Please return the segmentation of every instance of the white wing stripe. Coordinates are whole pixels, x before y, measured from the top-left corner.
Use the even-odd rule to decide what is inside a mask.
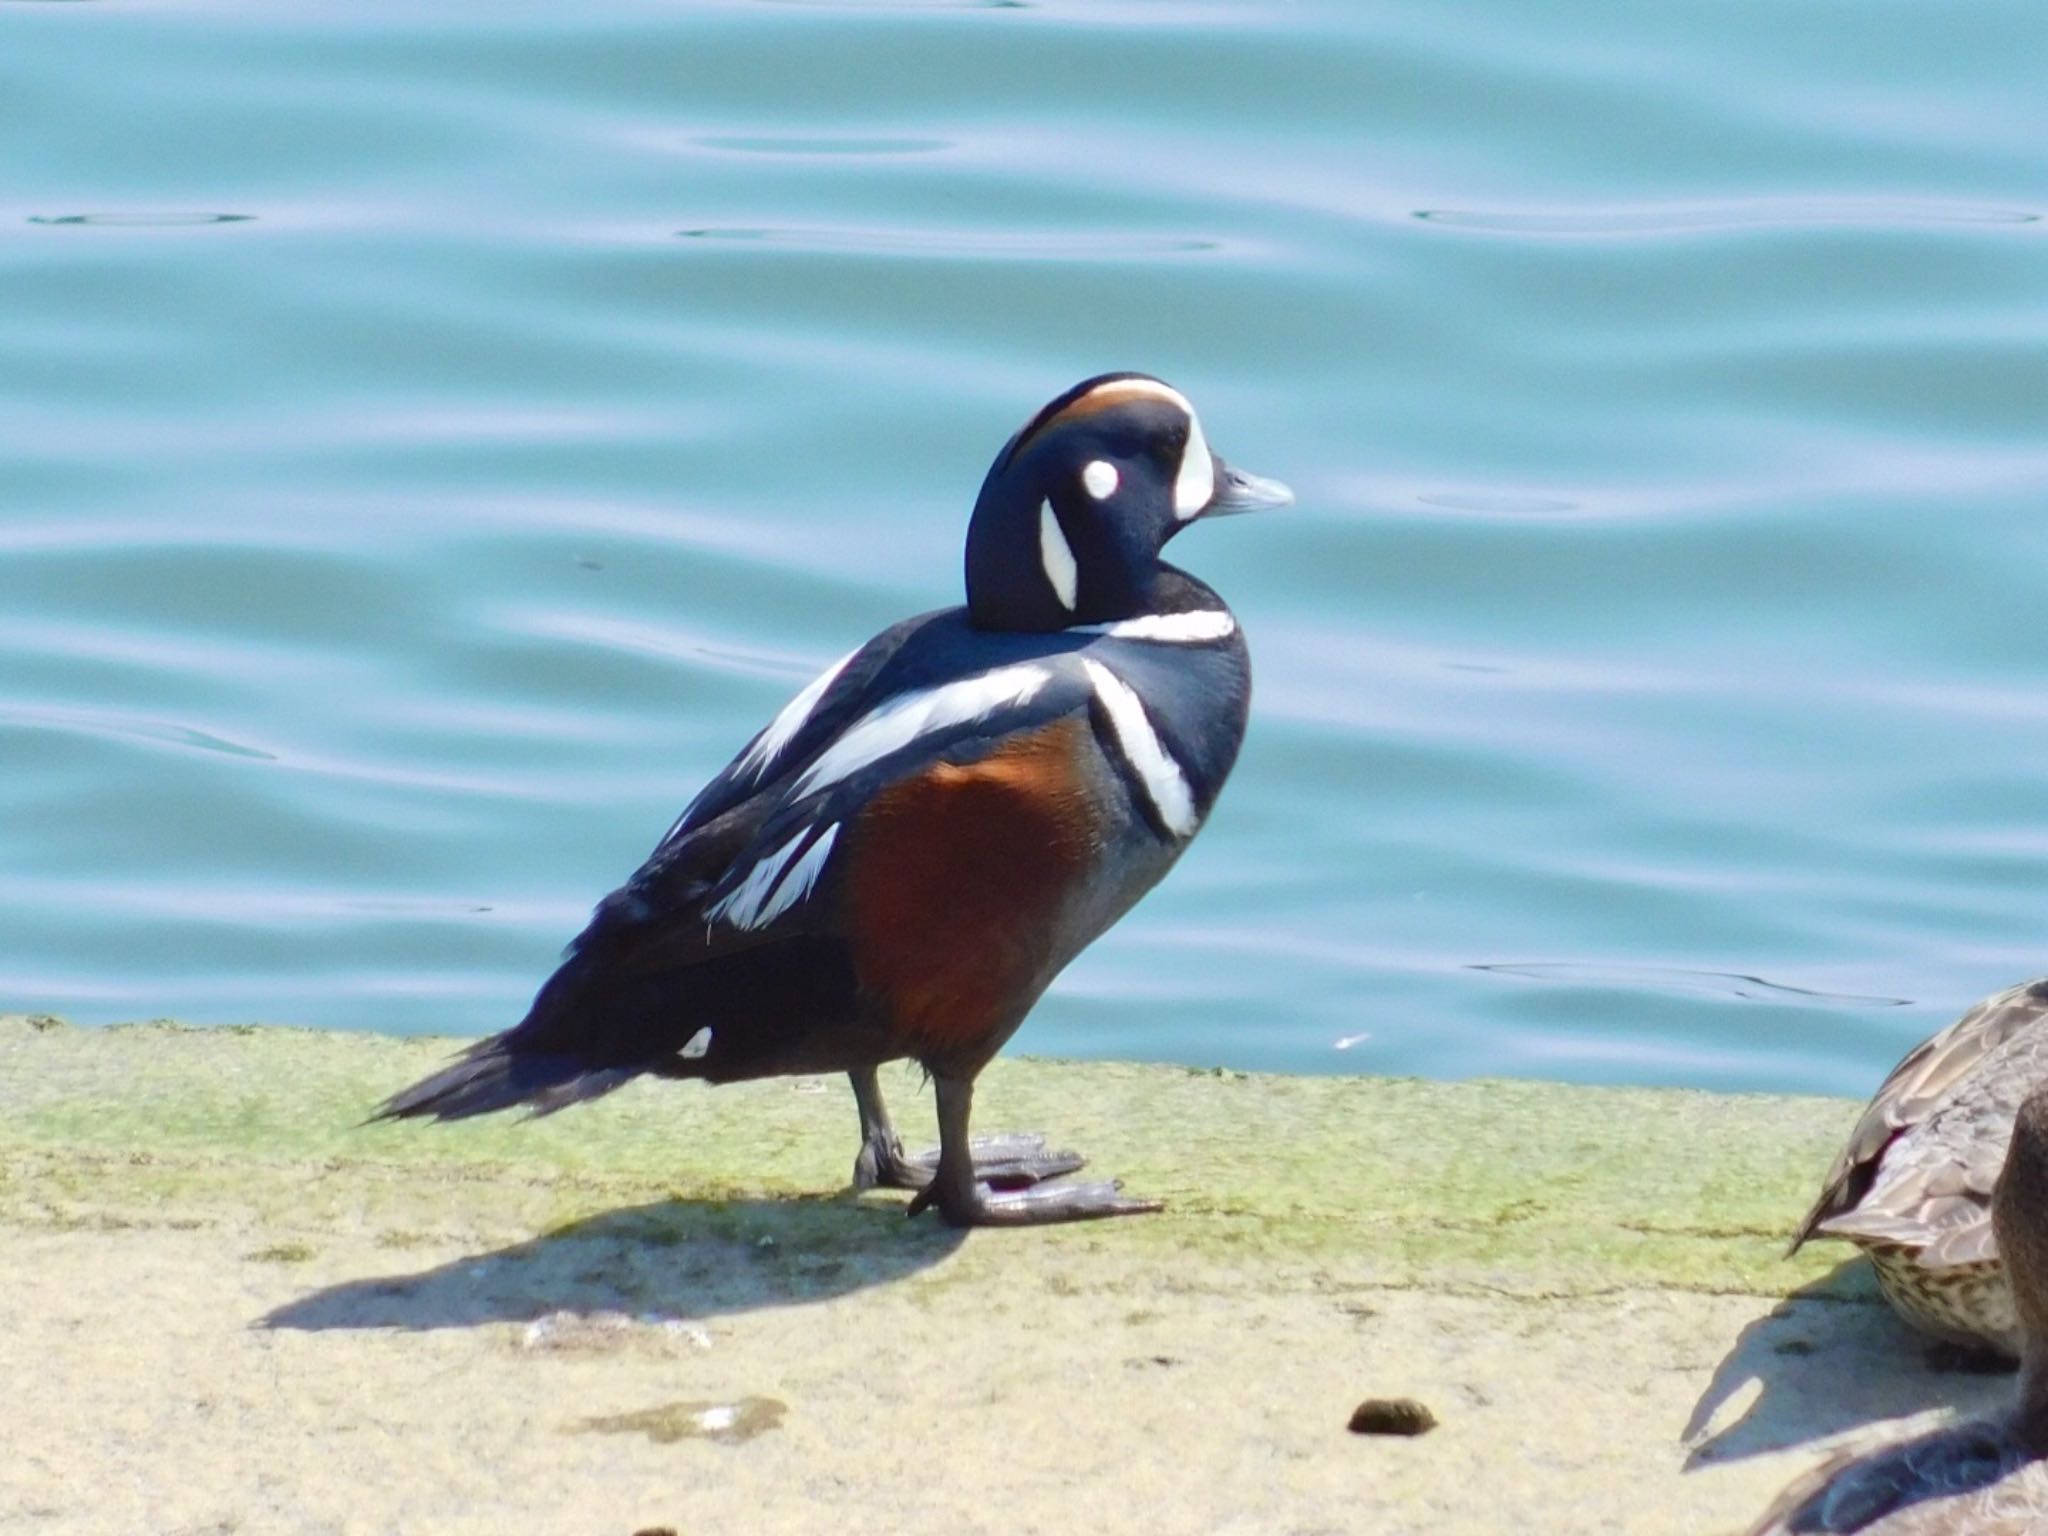
[[[810,829],[806,826],[773,853],[759,860],[736,887],[706,911],[710,921],[724,920],[739,928],[752,928],[761,925],[761,907],[769,900],[772,887]]]
[[[744,753],[736,767],[736,773],[761,777],[801,729],[828,688],[857,652],[849,652],[808,684],[779,712]]]
[[[1174,835],[1185,838],[1193,833],[1198,823],[1190,788],[1180,767],[1162,745],[1136,693],[1109,669],[1085,657],[1082,662],[1095,693],[1104,706],[1122,754],[1133,769],[1163,823]]]
[[[825,830],[777,884],[774,892],[753,923],[747,926],[764,927],[807,896],[822,872],[839,829],[839,823],[834,823]]]
[[[962,680],[901,695],[861,718],[816,759],[791,788],[792,800],[841,780],[911,744],[921,736],[979,719],[1000,709],[1030,700],[1053,676],[1048,667],[1017,663]]]
[[[1223,639],[1234,633],[1237,627],[1233,616],[1226,610],[1204,610],[1169,614],[1149,614],[1119,621],[1069,626],[1065,632],[1099,634],[1114,638],[1180,644],[1202,643]]]

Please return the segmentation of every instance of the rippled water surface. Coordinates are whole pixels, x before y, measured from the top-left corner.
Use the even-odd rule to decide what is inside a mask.
[[[631,869],[697,785],[821,664],[894,617],[956,600],[963,520],[990,455],[1037,403],[1094,370],[1148,368],[1192,394],[1221,453],[1297,487],[1295,510],[1194,530],[1176,553],[1227,591],[1251,638],[1259,682],[1252,732],[1230,792],[1176,875],[1060,981],[1018,1040],[1024,1050],[1281,1068],[1864,1090],[1900,1049],[1981,993],[2048,969],[2048,17],[2038,5],[1722,0],[1641,7],[1503,0],[944,4],[0,2],[0,1004],[101,1021],[152,1015],[470,1032],[510,1023],[592,902]]]

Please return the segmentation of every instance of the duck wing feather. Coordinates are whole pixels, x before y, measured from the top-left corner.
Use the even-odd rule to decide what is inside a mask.
[[[1939,1245],[1942,1263],[1972,1262],[1996,1252],[1989,1235],[1988,1199],[2003,1161],[2012,1119],[2028,1085],[2048,1075],[2048,1032],[2035,1028],[2048,1019],[2048,978],[2007,989],[1978,1003],[1952,1024],[1908,1052],[1887,1077],[1855,1125],[1792,1242],[1790,1252],[1818,1234],[1916,1248]]]

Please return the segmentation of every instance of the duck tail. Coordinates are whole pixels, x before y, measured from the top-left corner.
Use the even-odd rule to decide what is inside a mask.
[[[524,1105],[537,1117],[608,1094],[640,1074],[638,1067],[596,1066],[586,1059],[567,1055],[526,1053],[513,1047],[505,1034],[480,1042],[448,1066],[385,1100],[365,1122],[428,1117],[446,1122]]]

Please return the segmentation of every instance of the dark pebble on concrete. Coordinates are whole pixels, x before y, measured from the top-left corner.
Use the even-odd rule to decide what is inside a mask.
[[[1348,1427],[1355,1434],[1418,1436],[1436,1427],[1438,1421],[1432,1411],[1419,1401],[1407,1398],[1370,1398],[1359,1403],[1352,1413]]]

